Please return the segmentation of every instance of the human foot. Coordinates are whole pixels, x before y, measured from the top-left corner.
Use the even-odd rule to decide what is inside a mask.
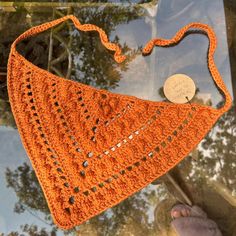
[[[217,224],[213,221],[209,219],[208,219],[206,214],[202,209],[197,206],[195,206],[191,207],[183,204],[178,204],[172,208],[171,213],[173,220],[171,223],[172,227],[176,230],[177,235],[182,236],[222,236],[222,235],[218,228]]]

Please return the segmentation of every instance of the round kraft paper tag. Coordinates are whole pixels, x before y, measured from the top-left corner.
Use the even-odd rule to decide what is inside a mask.
[[[174,103],[186,103],[190,101],[194,96],[195,95],[196,87],[194,81],[188,76],[184,74],[175,74],[171,76],[165,81],[163,90],[165,95],[168,100]]]

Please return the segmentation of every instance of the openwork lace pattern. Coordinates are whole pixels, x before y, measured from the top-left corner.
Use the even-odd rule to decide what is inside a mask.
[[[115,52],[114,57],[117,62],[121,62],[126,58],[121,53],[119,46],[109,41],[104,31],[96,26],[89,24],[82,25],[72,14],[60,19],[37,26],[30,29],[18,37],[12,45],[8,65],[8,90],[12,108],[23,143],[43,190],[55,223],[61,228],[68,229],[83,222],[120,202],[141,189],[160,176],[164,174],[180,162],[204,137],[221,115],[231,107],[231,98],[215,65],[213,57],[216,46],[216,38],[214,32],[209,26],[198,23],[192,23],[182,28],[170,39],[154,39],[147,43],[143,50],[143,54],[149,54],[155,45],[160,46],[166,46],[178,43],[189,29],[203,30],[208,36],[210,40],[208,55],[208,61],[209,69],[215,82],[224,94],[226,103],[219,109],[196,104],[176,104],[143,100],[132,96],[117,94],[58,77],[32,64],[16,51],[16,44],[20,41],[50,28],[68,19],[72,20],[78,29],[84,31],[98,31],[102,43],[106,48]]]

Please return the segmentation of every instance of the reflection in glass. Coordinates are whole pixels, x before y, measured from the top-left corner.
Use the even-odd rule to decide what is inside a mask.
[[[204,36],[188,35],[178,47],[160,49],[156,48],[150,56],[144,58],[141,54],[141,48],[150,38],[158,36],[169,37],[188,21],[195,21],[199,20],[213,25],[218,36],[220,50],[216,53],[216,61],[228,87],[232,86],[228,65],[228,48],[223,43],[225,39],[224,16],[221,1],[170,1],[160,0],[157,8],[157,1],[138,6],[134,4],[102,5],[103,6],[92,5],[68,6],[62,9],[43,6],[6,7],[0,14],[0,58],[2,63],[0,67],[0,125],[5,126],[16,127],[10,108],[6,85],[7,60],[11,43],[19,34],[30,27],[66,14],[75,14],[82,23],[93,23],[104,29],[112,41],[120,44],[124,53],[128,56],[128,60],[120,65],[114,62],[112,55],[102,46],[96,33],[87,33],[77,31],[70,21],[66,22],[53,29],[29,39],[19,44],[18,49],[25,57],[36,65],[59,76],[100,88],[153,100],[165,100],[162,90],[163,82],[170,74],[182,72],[189,74],[196,80],[198,89],[195,98],[192,102],[208,105],[219,106],[223,100],[209,76],[205,59],[208,43]],[[59,230],[53,223],[43,193],[29,161],[22,153],[23,149],[19,139],[15,140],[16,130],[0,130],[5,138],[1,139],[0,160],[0,172],[4,185],[5,194],[9,192],[9,199],[16,196],[12,205],[13,214],[5,219],[10,229],[12,221],[17,221],[18,217],[33,220],[34,224],[19,224],[17,229],[13,228],[8,230],[8,235],[20,235],[23,231],[25,235],[134,235],[171,235],[169,210],[177,202],[189,202],[203,206],[211,218],[219,224],[224,235],[233,235],[236,231],[234,220],[236,216],[235,203],[236,189],[235,176],[235,141],[236,133],[235,106],[221,118],[214,128],[196,149],[182,162],[167,175],[162,177],[155,182],[116,206],[91,219],[87,222],[69,231]],[[236,6],[232,1],[226,0],[226,15],[229,33],[228,41],[233,65],[235,61],[235,38],[234,30]],[[233,83],[235,87],[235,71],[232,65]],[[13,141],[13,146],[6,146]],[[145,3],[150,1],[135,1]],[[5,204],[4,198],[1,205]],[[9,155],[4,156],[8,151]]]

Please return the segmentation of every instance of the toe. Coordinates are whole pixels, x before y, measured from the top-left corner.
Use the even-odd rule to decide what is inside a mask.
[[[190,216],[191,212],[191,208],[187,205],[183,204],[180,204],[176,205],[172,208],[171,213],[171,217],[174,218],[185,217]]]
[[[175,210],[171,212],[171,217],[173,218],[177,218],[181,217],[181,213],[182,212]]]
[[[184,217],[190,216],[188,214],[188,209],[184,208],[181,210],[181,215]]]

